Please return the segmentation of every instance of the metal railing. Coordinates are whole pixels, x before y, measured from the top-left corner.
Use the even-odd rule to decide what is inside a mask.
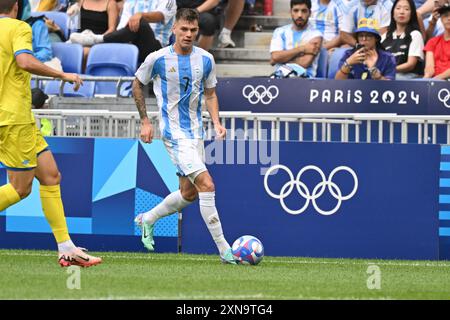
[[[408,116],[391,114],[261,114],[246,112],[220,112],[220,121],[228,130],[227,139],[290,141],[335,142],[400,143],[413,143],[424,144],[431,143],[450,144],[450,116]],[[55,135],[65,137],[96,137],[135,138],[139,137],[140,121],[138,112],[98,110],[77,110],[67,109],[61,110],[41,109],[33,111],[39,124],[41,118],[46,118],[52,121],[55,129]],[[203,118],[207,139],[214,139],[213,125],[208,113],[204,111]],[[148,112],[148,116],[155,128],[155,138],[160,138],[158,112]]]
[[[97,76],[81,75],[80,77],[83,81],[104,82],[116,82],[116,88],[115,97],[120,97],[120,91],[123,84],[128,82],[132,82],[135,78],[134,76]],[[59,80],[53,78],[40,76],[32,75],[32,80],[36,81],[35,86],[40,88],[42,87],[41,82],[43,83],[47,81],[60,81],[59,88],[59,96],[64,96],[64,91],[65,81]]]

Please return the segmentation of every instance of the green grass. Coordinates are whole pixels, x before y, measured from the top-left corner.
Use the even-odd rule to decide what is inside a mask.
[[[265,257],[259,266],[241,266],[224,265],[220,263],[218,256],[175,254],[97,253],[105,259],[102,265],[80,270],[80,289],[67,289],[67,281],[71,275],[57,264],[55,252],[42,251],[0,250],[0,299],[208,299],[228,300],[233,299],[385,299],[450,299],[450,262],[382,260],[325,259],[275,257]],[[367,281],[370,275],[366,272],[371,264],[377,265],[381,272],[381,288],[369,290],[367,286]]]

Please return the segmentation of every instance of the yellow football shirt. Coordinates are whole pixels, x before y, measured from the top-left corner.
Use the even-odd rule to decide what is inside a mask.
[[[27,71],[20,69],[14,57],[21,53],[33,53],[32,48],[32,31],[30,26],[25,22],[7,17],[0,17],[0,115],[0,126],[18,124],[26,124],[35,122],[31,110],[31,75]]]

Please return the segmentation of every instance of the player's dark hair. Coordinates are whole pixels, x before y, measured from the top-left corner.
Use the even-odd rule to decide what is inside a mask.
[[[17,1],[18,0],[0,0],[0,14],[7,14],[11,12],[14,6]]]
[[[197,10],[189,8],[182,8],[178,10],[176,14],[176,21],[183,20],[190,22],[199,21],[199,14]]]
[[[305,4],[308,8],[310,11],[311,9],[311,0],[291,0],[290,2],[290,6],[291,10],[295,5]]]

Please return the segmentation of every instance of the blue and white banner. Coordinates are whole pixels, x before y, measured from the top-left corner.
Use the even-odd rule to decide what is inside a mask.
[[[245,234],[255,235],[263,242],[267,255],[282,256],[341,257],[403,259],[449,259],[450,245],[450,148],[436,145],[366,144],[227,141],[207,143],[205,150],[207,164],[215,183],[217,204],[226,238],[230,242]],[[62,174],[62,194],[70,233],[76,243],[94,250],[119,251],[143,251],[140,234],[133,221],[135,214],[152,209],[168,194],[179,187],[176,172],[161,141],[156,140],[149,145],[130,139],[50,138],[48,140]],[[0,213],[0,248],[55,249],[55,242],[41,209],[37,182],[35,180],[32,193],[28,198]],[[188,253],[216,253],[215,246],[201,216],[197,201],[183,211],[182,236],[182,251]],[[176,214],[159,221],[155,227],[156,251],[161,252],[176,252],[178,248],[178,222]],[[6,170],[0,168],[0,186],[7,182]]]
[[[400,115],[407,115],[450,114],[450,87],[448,81],[401,81],[349,80],[345,81],[295,78],[288,79],[250,78],[221,78],[218,84],[217,90],[221,111],[243,111],[275,113],[396,113]]]
[[[314,143],[280,142],[278,163],[232,164],[210,164],[209,169],[215,181],[217,206],[226,238],[231,243],[240,236],[250,234],[262,240],[267,256],[294,256],[348,258],[421,259],[439,259],[439,227],[438,210],[440,147],[436,145],[410,145]],[[189,207],[183,213],[182,239],[184,253],[213,253],[217,250],[196,207]],[[247,144],[247,150],[252,147]]]

